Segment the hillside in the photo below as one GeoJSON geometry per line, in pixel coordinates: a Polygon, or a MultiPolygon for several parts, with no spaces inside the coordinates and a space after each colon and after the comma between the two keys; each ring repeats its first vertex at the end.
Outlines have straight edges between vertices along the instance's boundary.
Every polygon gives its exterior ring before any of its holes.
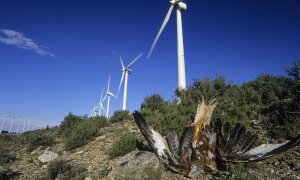
{"type": "MultiPolygon", "coordinates": [[[[71,151],[64,151],[62,137],[58,135],[57,128],[50,129],[18,135],[9,135],[1,134],[1,152],[0,179],[49,179],[49,163],[42,163],[38,160],[38,156],[42,154],[46,149],[60,154],[57,159],[63,159],[65,163],[72,166],[70,172],[64,174],[65,178],[58,176],[58,179],[67,179],[72,176],[75,179],[114,179],[119,175],[112,169],[115,163],[119,161],[123,157],[118,157],[110,159],[106,152],[112,145],[115,140],[123,134],[128,133],[141,137],[137,128],[133,121],[124,121],[126,122],[116,123],[101,129],[95,138],[83,146],[71,151]],[[28,139],[37,136],[41,136],[42,134],[55,135],[55,142],[50,146],[39,146],[29,153],[28,148],[28,139]],[[6,156],[9,160],[5,161],[6,156]]],[[[237,178],[246,178],[244,177],[259,179],[280,179],[284,178],[293,179],[300,179],[300,146],[286,153],[259,163],[252,163],[245,166],[235,166],[224,174],[230,174],[226,177],[237,178]]],[[[149,177],[144,179],[153,179],[152,177],[164,179],[183,179],[182,176],[174,174],[167,170],[156,170],[150,171],[149,177]]],[[[213,176],[203,173],[203,179],[221,178],[213,176]]],[[[137,176],[133,174],[126,174],[127,180],[137,176]]]]}

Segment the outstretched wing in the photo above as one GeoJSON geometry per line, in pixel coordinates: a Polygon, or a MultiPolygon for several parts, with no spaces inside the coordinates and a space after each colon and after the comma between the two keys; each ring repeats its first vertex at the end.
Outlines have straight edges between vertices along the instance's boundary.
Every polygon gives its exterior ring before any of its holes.
{"type": "Polygon", "coordinates": [[[172,170],[177,172],[179,171],[173,167],[176,166],[180,166],[181,164],[175,156],[177,156],[170,152],[173,151],[171,152],[175,152],[177,151],[175,146],[177,142],[176,137],[177,139],[179,138],[173,135],[175,134],[170,133],[169,135],[170,139],[167,138],[169,137],[163,137],[156,131],[150,126],[148,125],[142,116],[139,112],[135,111],[133,114],[135,121],[141,132],[151,148],[152,148],[155,153],[162,162],[165,165],[172,170]],[[169,143],[172,148],[170,149],[168,143],[169,143]]]}
{"type": "Polygon", "coordinates": [[[231,126],[227,123],[218,127],[217,146],[217,150],[216,148],[218,159],[222,161],[233,162],[244,162],[257,161],[265,159],[286,151],[300,144],[300,135],[293,139],[284,143],[278,144],[264,144],[260,146],[254,147],[258,140],[258,136],[246,131],[245,127],[239,124],[238,122],[232,131],[231,126]]]}
{"type": "Polygon", "coordinates": [[[290,149],[299,145],[300,143],[300,135],[296,136],[298,137],[293,138],[293,139],[280,144],[262,144],[262,145],[257,147],[250,150],[244,154],[243,158],[247,159],[250,161],[257,161],[265,159],[273,156],[284,152],[290,149]]]}

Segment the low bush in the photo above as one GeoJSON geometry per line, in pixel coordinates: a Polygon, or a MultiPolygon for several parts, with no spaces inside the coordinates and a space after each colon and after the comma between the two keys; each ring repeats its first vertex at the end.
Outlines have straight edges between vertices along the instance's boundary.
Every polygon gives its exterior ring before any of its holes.
{"type": "Polygon", "coordinates": [[[129,116],[129,111],[125,110],[126,111],[120,110],[116,110],[118,111],[115,111],[113,115],[110,119],[109,122],[112,123],[123,122],[121,121],[132,119],[130,115],[129,116]]]}
{"type": "Polygon", "coordinates": [[[65,117],[63,121],[62,121],[60,126],[59,127],[58,133],[63,135],[65,133],[69,133],[68,131],[74,126],[79,123],[83,121],[84,119],[83,117],[74,115],[71,113],[70,113],[66,116],[65,117]]]}
{"type": "Polygon", "coordinates": [[[66,162],[60,159],[61,160],[57,160],[50,162],[47,169],[49,178],[52,179],[56,179],[58,175],[66,171],[70,168],[66,163],[66,162]]]}
{"type": "Polygon", "coordinates": [[[100,178],[102,178],[106,177],[109,173],[110,169],[109,171],[109,166],[107,165],[103,165],[102,167],[101,165],[99,172],[100,178]]]}
{"type": "Polygon", "coordinates": [[[144,100],[141,105],[141,109],[146,109],[152,111],[157,111],[158,109],[158,112],[163,105],[164,105],[165,101],[163,97],[159,94],[156,93],[149,96],[146,96],[144,99],[144,100]]]}
{"type": "Polygon", "coordinates": [[[15,156],[8,153],[7,150],[0,149],[0,165],[2,165],[6,163],[10,163],[16,160],[16,157],[15,156]]]}
{"type": "Polygon", "coordinates": [[[137,138],[137,137],[131,134],[124,134],[112,144],[111,148],[107,151],[109,158],[114,158],[118,156],[122,156],[127,154],[132,151],[136,149],[136,143],[138,139],[137,138]]]}
{"type": "Polygon", "coordinates": [[[61,179],[75,179],[73,178],[80,179],[84,179],[84,174],[86,170],[86,169],[80,166],[76,166],[67,164],[67,162],[61,159],[59,160],[57,160],[50,162],[47,169],[48,175],[49,178],[54,180],[55,179],[60,175],[61,177],[61,179]]]}
{"type": "Polygon", "coordinates": [[[97,133],[99,129],[98,126],[99,126],[99,122],[96,120],[85,120],[81,122],[76,124],[66,132],[64,134],[64,145],[66,150],[71,150],[75,148],[79,147],[85,144],[91,139],[96,136],[97,133]]]}
{"type": "Polygon", "coordinates": [[[33,137],[29,140],[29,144],[28,151],[30,151],[30,152],[36,148],[40,146],[50,146],[55,143],[55,138],[54,136],[46,135],[40,135],[42,136],[37,136],[33,137]]]}

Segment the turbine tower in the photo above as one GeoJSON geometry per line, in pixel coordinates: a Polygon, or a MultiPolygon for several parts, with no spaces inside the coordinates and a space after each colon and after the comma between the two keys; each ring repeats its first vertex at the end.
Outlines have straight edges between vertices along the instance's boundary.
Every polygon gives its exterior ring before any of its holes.
{"type": "Polygon", "coordinates": [[[112,93],[109,88],[110,86],[110,76],[109,74],[108,85],[106,94],[107,98],[107,106],[106,113],[106,117],[109,118],[109,112],[110,102],[110,98],[111,96],[115,98],[117,98],[117,96],[112,93]]]}
{"type": "Polygon", "coordinates": [[[130,64],[125,67],[121,56],[120,55],[120,60],[122,68],[122,74],[118,90],[117,97],[119,94],[119,92],[123,82],[125,76],[124,88],[123,101],[122,110],[125,111],[126,109],[127,93],[128,77],[129,73],[130,75],[132,71],[133,70],[129,69],[136,61],[142,57],[143,53],[141,53],[133,60],[132,60],[130,64]]]}
{"type": "Polygon", "coordinates": [[[176,8],[177,22],[177,41],[178,59],[178,86],[179,90],[186,89],[186,81],[185,68],[184,49],[183,38],[182,21],[181,12],[185,11],[187,9],[187,5],[180,0],[172,0],[170,1],[171,5],[159,31],[151,47],[147,56],[148,58],[149,59],[160,36],[165,27],[169,20],[172,12],[174,8],[176,8]]]}

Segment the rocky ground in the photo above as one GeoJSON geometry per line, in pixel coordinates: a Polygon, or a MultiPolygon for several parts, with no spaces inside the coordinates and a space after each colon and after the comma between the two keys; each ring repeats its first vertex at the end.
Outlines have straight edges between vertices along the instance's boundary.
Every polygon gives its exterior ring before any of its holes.
{"type": "MultiPolygon", "coordinates": [[[[97,136],[87,144],[75,150],[68,152],[64,151],[62,138],[57,136],[54,144],[48,147],[38,147],[29,153],[28,147],[24,140],[26,135],[10,135],[0,134],[1,156],[3,160],[0,161],[0,179],[50,179],[47,175],[49,163],[52,159],[62,159],[73,167],[73,171],[78,173],[77,179],[87,179],[85,180],[98,179],[187,179],[182,176],[171,172],[163,167],[153,153],[136,150],[122,157],[118,157],[114,159],[108,159],[107,151],[115,140],[124,133],[131,133],[142,138],[141,134],[133,121],[125,121],[127,122],[113,124],[108,127],[102,128],[97,136]],[[8,160],[2,157],[12,157],[8,160]]],[[[228,171],[224,171],[222,176],[214,176],[203,173],[199,179],[291,179],[300,179],[300,146],[281,155],[269,159],[262,162],[231,166],[228,171]]],[[[57,134],[57,128],[43,131],[43,133],[48,133],[57,134]]],[[[55,179],[65,179],[59,176],[55,179]]],[[[267,140],[265,137],[263,141],[267,140]]],[[[271,142],[275,140],[268,140],[271,142]]]]}

